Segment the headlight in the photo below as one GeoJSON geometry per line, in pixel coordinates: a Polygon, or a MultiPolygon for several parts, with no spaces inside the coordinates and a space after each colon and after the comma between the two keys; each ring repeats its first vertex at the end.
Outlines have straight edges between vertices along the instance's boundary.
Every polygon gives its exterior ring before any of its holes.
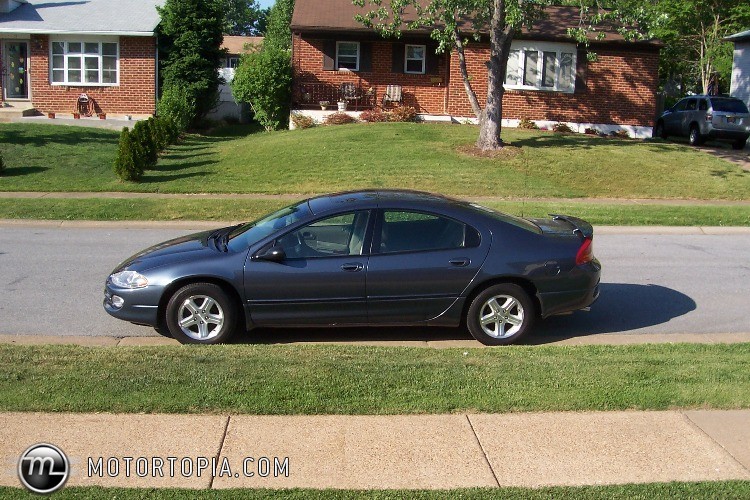
{"type": "Polygon", "coordinates": [[[146,287],[148,284],[148,280],[146,277],[135,271],[123,271],[109,276],[113,284],[119,287],[133,289],[146,287]]]}

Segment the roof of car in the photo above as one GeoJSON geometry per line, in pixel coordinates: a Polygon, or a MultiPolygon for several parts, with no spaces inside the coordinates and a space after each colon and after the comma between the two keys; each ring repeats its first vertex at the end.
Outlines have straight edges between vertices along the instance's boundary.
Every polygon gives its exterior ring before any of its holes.
{"type": "Polygon", "coordinates": [[[464,204],[464,202],[437,194],[411,190],[384,189],[380,190],[372,190],[350,191],[330,194],[312,198],[308,200],[309,206],[314,215],[340,208],[343,204],[356,208],[380,207],[381,202],[386,200],[407,203],[418,203],[423,206],[448,205],[464,204]]]}

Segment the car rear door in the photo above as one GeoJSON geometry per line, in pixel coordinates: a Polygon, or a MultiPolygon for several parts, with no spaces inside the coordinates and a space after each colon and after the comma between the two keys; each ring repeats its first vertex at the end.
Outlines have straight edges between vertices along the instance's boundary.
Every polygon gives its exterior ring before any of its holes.
{"type": "Polygon", "coordinates": [[[256,258],[265,248],[246,261],[244,284],[247,303],[253,323],[258,326],[293,326],[347,324],[367,324],[366,286],[366,272],[368,257],[364,249],[370,218],[370,211],[364,210],[328,216],[282,235],[267,245],[283,250],[286,257],[280,263],[256,258]]]}
{"type": "Polygon", "coordinates": [[[680,111],[680,129],[679,131],[680,135],[685,136],[689,134],[691,124],[696,121],[697,117],[698,100],[695,98],[689,98],[686,102],[684,111],[680,111]]]}
{"type": "Polygon", "coordinates": [[[437,317],[450,307],[477,274],[487,256],[490,244],[490,237],[482,239],[479,232],[471,225],[440,214],[411,210],[379,210],[373,236],[373,244],[367,272],[368,319],[371,324],[401,324],[423,322],[437,317]]]}

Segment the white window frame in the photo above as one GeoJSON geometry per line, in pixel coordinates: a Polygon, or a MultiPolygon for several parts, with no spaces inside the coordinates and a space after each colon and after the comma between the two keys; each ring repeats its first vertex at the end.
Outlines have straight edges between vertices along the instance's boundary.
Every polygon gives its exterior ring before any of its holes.
{"type": "Polygon", "coordinates": [[[115,87],[120,85],[120,41],[119,37],[78,36],[74,37],[51,37],[49,47],[49,81],[51,86],[92,87],[115,87]],[[110,82],[106,83],[102,82],[103,76],[103,61],[102,44],[116,44],[116,77],[115,82],[110,82]],[[81,82],[72,82],[68,80],[69,61],[69,57],[76,57],[77,55],[71,55],[68,48],[70,43],[81,43],[81,82]],[[98,82],[85,82],[85,57],[98,57],[98,82]],[[55,82],[53,78],[53,57],[62,55],[63,59],[63,68],[54,68],[63,71],[64,79],[62,82],[55,82]],[[98,43],[99,49],[97,55],[90,54],[88,55],[84,53],[86,43],[98,43]],[[64,43],[64,50],[63,54],[53,54],[53,47],[55,43],[64,43]]]}
{"type": "Polygon", "coordinates": [[[226,69],[235,69],[239,66],[240,58],[239,56],[227,56],[225,64],[226,69]],[[234,66],[232,66],[233,61],[234,62],[234,66]]]}
{"type": "MultiPolygon", "coordinates": [[[[517,58],[517,74],[519,84],[512,84],[504,83],[505,89],[530,90],[570,93],[575,93],[577,58],[576,45],[568,43],[536,42],[523,40],[511,42],[511,56],[515,54],[517,58]],[[527,85],[523,83],[526,70],[526,52],[537,52],[537,85],[527,85]],[[544,79],[544,52],[555,52],[554,86],[542,86],[544,79]],[[571,86],[563,88],[560,83],[561,79],[561,60],[563,52],[572,55],[570,75],[571,86]]],[[[508,78],[506,74],[504,81],[508,78]]]]}
{"type": "MultiPolygon", "coordinates": [[[[360,65],[361,51],[360,42],[350,41],[336,41],[336,50],[335,69],[338,71],[359,71],[360,65]],[[357,48],[356,61],[356,67],[352,68],[340,67],[339,62],[339,48],[341,44],[355,44],[357,48]]],[[[343,57],[353,57],[348,55],[347,55],[343,57]]]]}
{"type": "Polygon", "coordinates": [[[404,50],[404,73],[409,74],[426,74],[426,65],[427,49],[426,45],[416,44],[406,44],[404,50]],[[423,58],[408,58],[408,51],[409,47],[415,47],[422,48],[423,52],[423,58]],[[421,71],[408,71],[408,61],[421,61],[421,71]]]}

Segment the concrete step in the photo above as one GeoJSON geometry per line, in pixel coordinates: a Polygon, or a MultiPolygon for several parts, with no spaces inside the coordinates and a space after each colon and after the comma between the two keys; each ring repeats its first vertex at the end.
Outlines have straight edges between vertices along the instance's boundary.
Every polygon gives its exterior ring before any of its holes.
{"type": "Polygon", "coordinates": [[[8,123],[20,118],[32,116],[37,116],[42,114],[29,102],[24,101],[22,102],[17,102],[0,104],[0,122],[8,123]]]}

